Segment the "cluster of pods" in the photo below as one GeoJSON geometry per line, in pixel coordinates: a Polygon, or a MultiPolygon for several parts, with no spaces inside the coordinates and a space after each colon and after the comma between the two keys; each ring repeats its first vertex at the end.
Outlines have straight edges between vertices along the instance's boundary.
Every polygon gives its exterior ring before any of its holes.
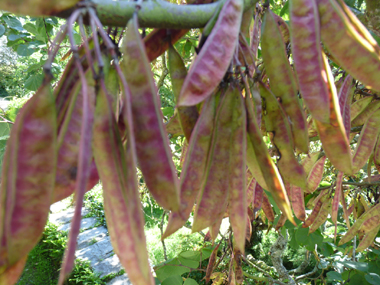
{"type": "MultiPolygon", "coordinates": [[[[244,0],[225,0],[204,30],[198,53],[188,72],[181,57],[171,44],[188,31],[156,29],[142,40],[138,28],[138,12],[129,20],[120,49],[122,59],[119,64],[118,53],[92,7],[80,8],[74,11],[56,41],[61,41],[67,32],[73,46],[73,56],[56,88],[51,89],[48,66],[58,49],[53,51],[48,61],[46,77],[42,86],[20,111],[12,130],[5,154],[0,194],[0,284],[14,284],[22,272],[28,253],[38,241],[43,231],[51,204],[75,193],[76,207],[59,281],[61,285],[72,269],[84,195],[100,180],[103,186],[105,214],[112,244],[132,283],[137,285],[154,284],[145,244],[144,223],[136,177],[136,167],[140,167],[148,189],[159,205],[171,212],[163,239],[185,225],[195,204],[193,232],[209,228],[211,237],[216,239],[222,219],[229,216],[234,236],[234,258],[238,264],[251,222],[261,208],[270,222],[275,218],[269,198],[273,199],[282,212],[277,229],[288,220],[294,224],[293,213],[312,232],[325,222],[330,213],[335,224],[340,202],[350,231],[339,242],[349,242],[358,232],[362,238],[358,250],[363,250],[371,244],[379,229],[380,212],[378,204],[365,211],[351,228],[348,219],[349,214],[342,186],[344,175],[352,175],[360,170],[370,158],[380,170],[380,104],[373,95],[353,102],[354,78],[375,92],[380,90],[380,48],[372,37],[341,0],[290,0],[290,27],[266,6],[244,7],[244,0]],[[177,102],[176,115],[165,126],[150,63],[167,49],[169,56],[169,66],[173,89],[177,102]],[[306,218],[304,195],[315,192],[321,180],[327,157],[338,171],[335,187],[323,190],[311,202],[314,206],[312,213],[306,218]],[[178,178],[169,145],[168,133],[185,135],[186,140],[181,174],[178,178]],[[72,24],[78,20],[83,34],[83,13],[88,13],[94,36],[77,49],[73,41],[72,24]],[[348,74],[335,83],[329,60],[340,66],[348,74]],[[309,154],[310,137],[319,137],[324,151],[309,154]],[[349,144],[359,131],[360,135],[353,153],[349,144]],[[301,162],[295,154],[308,154],[301,162]],[[363,125],[356,133],[350,130],[363,125]],[[258,56],[260,42],[262,62],[258,56]]],[[[241,278],[231,262],[230,284],[239,283],[241,278]]]]}

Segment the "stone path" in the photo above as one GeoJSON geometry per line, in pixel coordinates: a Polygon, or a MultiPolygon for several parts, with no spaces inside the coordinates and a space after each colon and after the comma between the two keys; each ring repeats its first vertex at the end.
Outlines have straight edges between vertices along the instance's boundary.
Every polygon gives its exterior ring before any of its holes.
{"type": "MultiPolygon", "coordinates": [[[[118,258],[114,253],[107,230],[104,226],[95,227],[97,220],[92,217],[88,218],[82,218],[81,225],[81,232],[78,236],[76,254],[76,258],[89,261],[95,272],[100,274],[100,277],[120,272],[123,268],[118,258]]],[[[58,230],[63,231],[68,231],[70,228],[70,223],[74,213],[74,208],[67,208],[67,204],[63,202],[57,202],[51,206],[51,213],[49,217],[49,221],[54,224],[59,225],[58,230]]],[[[107,285],[132,285],[126,274],[116,277],[107,283],[107,285]]],[[[87,215],[88,211],[84,208],[82,208],[82,217],[87,215]]]]}

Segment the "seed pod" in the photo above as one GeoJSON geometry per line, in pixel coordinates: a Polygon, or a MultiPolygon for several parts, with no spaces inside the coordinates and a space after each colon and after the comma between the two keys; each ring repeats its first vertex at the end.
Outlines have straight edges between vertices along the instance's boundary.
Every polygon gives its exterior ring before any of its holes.
{"type": "Polygon", "coordinates": [[[235,246],[234,249],[234,269],[236,281],[236,284],[239,285],[243,284],[244,279],[242,267],[241,257],[241,253],[235,246]]]}
{"type": "Polygon", "coordinates": [[[247,206],[253,203],[255,196],[255,192],[256,182],[255,178],[253,178],[247,183],[247,187],[246,195],[247,199],[246,200],[247,206]]]}
{"type": "Polygon", "coordinates": [[[272,15],[276,22],[278,26],[282,36],[285,46],[286,48],[290,42],[290,35],[289,28],[287,24],[282,17],[279,16],[273,13],[272,15]]]}
{"type": "MultiPolygon", "coordinates": [[[[168,63],[172,85],[173,92],[177,101],[179,97],[182,86],[187,74],[187,70],[185,66],[181,57],[172,45],[169,47],[168,58],[168,63]]],[[[194,106],[189,107],[181,107],[177,109],[180,125],[187,140],[190,141],[191,133],[197,121],[198,117],[198,109],[194,106]]]]}
{"type": "Polygon", "coordinates": [[[250,28],[254,13],[255,13],[255,6],[252,6],[243,12],[242,19],[242,21],[240,29],[241,34],[245,37],[249,39],[250,37],[249,32],[249,28],[250,28]]]}
{"type": "Polygon", "coordinates": [[[266,189],[268,189],[260,166],[256,156],[254,148],[251,141],[249,137],[247,135],[247,139],[246,162],[254,178],[266,189]]]}
{"type": "Polygon", "coordinates": [[[306,189],[308,193],[313,193],[318,187],[321,182],[323,177],[324,165],[326,160],[326,156],[323,156],[315,163],[309,174],[307,178],[307,187],[306,189]]]}
{"type": "Polygon", "coordinates": [[[377,226],[377,227],[365,235],[365,236],[361,241],[356,249],[357,252],[360,252],[364,250],[370,246],[374,241],[380,229],[380,225],[377,226]]]}
{"type": "Polygon", "coordinates": [[[309,175],[313,167],[317,161],[320,155],[320,152],[313,152],[315,153],[309,153],[301,162],[301,164],[304,168],[304,172],[305,170],[306,175],[309,175]]]}
{"type": "MultiPolygon", "coordinates": [[[[75,191],[78,165],[78,159],[81,135],[81,129],[83,121],[83,95],[81,90],[82,86],[81,81],[78,81],[73,90],[74,94],[72,96],[69,109],[73,110],[66,115],[65,121],[58,125],[58,140],[59,146],[57,165],[56,179],[52,201],[53,203],[61,200],[71,195],[75,191]]],[[[99,182],[99,177],[95,163],[92,161],[90,168],[90,175],[88,179],[86,190],[89,191],[99,182]]],[[[88,88],[88,94],[91,106],[95,105],[95,88],[88,88]]],[[[86,78],[91,81],[92,75],[91,70],[86,71],[86,78]]]]}
{"type": "Polygon", "coordinates": [[[212,274],[216,259],[218,250],[220,245],[219,243],[213,250],[209,259],[208,265],[206,270],[205,283],[206,285],[210,280],[211,274],[212,274]]]}
{"type": "Polygon", "coordinates": [[[313,209],[311,214],[308,217],[302,226],[304,228],[308,227],[313,224],[316,219],[318,216],[322,206],[326,199],[327,193],[325,192],[321,192],[319,199],[316,202],[315,200],[315,205],[313,209]]]}
{"type": "Polygon", "coordinates": [[[234,265],[233,267],[234,261],[234,257],[232,253],[229,266],[228,283],[228,285],[236,285],[236,279],[234,269],[234,265]]]}
{"type": "Polygon", "coordinates": [[[323,148],[325,151],[326,155],[334,166],[339,170],[347,174],[352,174],[352,167],[351,150],[346,135],[339,107],[339,103],[333,78],[326,56],[323,53],[324,64],[325,62],[325,68],[327,75],[330,99],[330,123],[328,124],[315,120],[315,122],[323,148]]]}
{"type": "Polygon", "coordinates": [[[255,189],[254,200],[252,204],[254,213],[255,213],[259,210],[260,210],[262,206],[264,192],[263,194],[263,188],[258,184],[260,183],[256,183],[255,189]]]}
{"type": "Polygon", "coordinates": [[[165,128],[167,133],[170,134],[175,137],[177,136],[184,135],[184,133],[180,123],[179,116],[176,112],[175,112],[174,116],[169,119],[168,122],[165,123],[165,128]]]}
{"type": "Polygon", "coordinates": [[[370,96],[369,96],[358,100],[352,104],[350,109],[351,117],[351,121],[355,120],[356,117],[360,115],[371,102],[372,102],[373,98],[370,96]]]}
{"type": "Polygon", "coordinates": [[[246,210],[248,205],[246,191],[246,140],[247,142],[246,133],[246,113],[243,98],[241,94],[238,92],[234,99],[235,101],[232,119],[232,128],[230,152],[229,167],[228,202],[229,219],[231,224],[234,235],[234,239],[236,243],[236,247],[242,252],[244,252],[245,239],[247,226],[246,222],[247,218],[247,212],[246,210]]]}
{"type": "Polygon", "coordinates": [[[256,116],[257,122],[259,129],[261,128],[262,114],[262,100],[260,94],[256,89],[254,81],[250,78],[248,78],[248,84],[249,82],[251,96],[254,104],[254,112],[256,116]]]}
{"type": "Polygon", "coordinates": [[[373,159],[377,169],[380,164],[380,134],[377,139],[377,143],[374,150],[374,157],[373,159]]]}
{"type": "MultiPolygon", "coordinates": [[[[234,121],[234,112],[237,107],[239,92],[237,88],[230,86],[224,95],[221,99],[216,116],[211,145],[208,154],[207,163],[202,182],[194,215],[194,221],[192,231],[197,232],[207,227],[212,225],[217,221],[222,218],[227,208],[229,189],[229,176],[230,170],[226,167],[230,161],[230,152],[232,149],[232,140],[233,133],[236,127],[234,121]]],[[[245,174],[245,164],[241,178],[245,182],[244,176],[245,174]]],[[[242,143],[237,142],[240,148],[242,143]]],[[[244,211],[247,210],[245,206],[244,211]]]]}
{"type": "Polygon", "coordinates": [[[250,48],[250,47],[242,33],[239,34],[238,51],[238,59],[240,63],[241,64],[245,66],[253,66],[255,58],[254,57],[250,48]]]}
{"type": "Polygon", "coordinates": [[[289,63],[285,49],[284,42],[281,34],[272,12],[269,9],[265,14],[263,23],[261,44],[262,48],[262,54],[267,74],[271,83],[271,89],[275,95],[281,99],[281,104],[291,123],[291,128],[295,145],[299,149],[303,152],[308,153],[308,137],[306,119],[299,102],[297,95],[297,87],[291,67],[289,63]]]}
{"type": "Polygon", "coordinates": [[[276,225],[275,230],[277,231],[284,226],[284,225],[287,220],[286,218],[282,213],[276,225]]]}
{"type": "Polygon", "coordinates": [[[352,98],[354,91],[354,89],[352,83],[352,78],[349,74],[345,79],[342,86],[341,87],[338,94],[339,102],[341,113],[343,120],[347,138],[349,139],[350,132],[351,128],[351,116],[350,109],[352,98]]]}
{"type": "Polygon", "coordinates": [[[329,123],[330,118],[329,97],[326,80],[323,76],[321,72],[316,72],[316,70],[323,70],[324,66],[322,56],[320,42],[320,26],[317,6],[314,0],[309,1],[301,0],[291,0],[289,6],[291,21],[291,30],[293,31],[291,35],[292,45],[292,53],[301,94],[304,101],[313,118],[325,123],[329,123]]]}
{"type": "Polygon", "coordinates": [[[99,172],[103,184],[104,208],[112,244],[114,249],[133,284],[155,284],[151,275],[146,248],[144,229],[144,218],[141,207],[136,176],[136,155],[130,142],[133,138],[133,134],[129,134],[127,154],[123,146],[118,128],[111,107],[110,103],[104,93],[100,92],[97,99],[97,103],[94,130],[94,138],[93,142],[94,154],[97,165],[101,165],[99,172]]]}
{"type": "MultiPolygon", "coordinates": [[[[255,62],[258,58],[258,50],[261,34],[261,23],[262,25],[261,16],[259,12],[260,11],[256,11],[254,20],[254,24],[253,29],[251,34],[250,47],[255,60],[255,62]]],[[[254,67],[253,65],[249,67],[250,76],[253,77],[255,66],[254,67]]]]}
{"type": "Polygon", "coordinates": [[[363,223],[368,220],[375,216],[379,215],[380,211],[380,204],[377,204],[371,208],[358,218],[355,223],[348,231],[344,237],[340,240],[339,245],[341,245],[352,240],[353,238],[358,232],[363,223]]]}
{"type": "MultiPolygon", "coordinates": [[[[263,176],[268,187],[267,189],[272,195],[276,203],[282,212],[287,216],[288,220],[292,222],[294,221],[291,210],[290,204],[281,178],[276,167],[273,162],[268,152],[268,150],[264,142],[260,131],[257,124],[256,118],[254,113],[253,104],[248,95],[247,97],[246,95],[245,100],[247,115],[247,131],[252,144],[253,145],[258,164],[259,164],[262,171],[263,176]]],[[[260,183],[259,179],[257,183],[260,183]]]]}
{"type": "Polygon", "coordinates": [[[324,202],[323,203],[320,210],[318,214],[318,216],[310,227],[309,230],[309,234],[314,232],[315,231],[326,221],[329,214],[331,210],[331,202],[328,200],[324,202]]]}
{"type": "Polygon", "coordinates": [[[223,219],[224,218],[219,218],[213,225],[209,227],[210,231],[211,240],[214,241],[215,241],[219,233],[221,224],[223,219]]]}
{"type": "Polygon", "coordinates": [[[339,203],[341,199],[342,191],[343,172],[339,172],[337,176],[336,183],[336,188],[334,197],[332,203],[332,209],[331,218],[335,226],[335,232],[334,236],[336,237],[337,231],[337,218],[339,207],[339,203]]]}
{"type": "Polygon", "coordinates": [[[306,185],[306,176],[303,168],[298,162],[294,155],[293,148],[293,141],[289,124],[288,123],[287,116],[283,111],[280,104],[272,93],[262,84],[260,84],[260,94],[265,100],[266,108],[264,118],[267,132],[273,132],[273,142],[280,154],[280,158],[277,163],[280,172],[284,179],[294,185],[304,188],[306,185]]]}
{"type": "Polygon", "coordinates": [[[376,215],[368,219],[364,222],[363,223],[360,228],[358,232],[359,234],[362,233],[366,234],[368,233],[378,226],[380,221],[380,215],[376,215]]]}
{"type": "Polygon", "coordinates": [[[199,190],[201,187],[202,180],[206,167],[207,159],[211,142],[212,136],[213,125],[215,117],[215,106],[216,94],[207,99],[204,104],[200,116],[194,129],[189,144],[181,174],[180,183],[180,190],[181,204],[179,212],[170,212],[168,224],[165,232],[162,237],[163,239],[175,232],[185,224],[191,212],[199,190]]]}
{"type": "Polygon", "coordinates": [[[180,106],[186,106],[195,105],[207,98],[217,86],[224,76],[228,68],[237,44],[243,9],[243,0],[226,0],[212,31],[194,62],[183,85],[178,104],[180,106]]]}
{"type": "Polygon", "coordinates": [[[372,113],[368,120],[365,124],[361,132],[353,157],[353,169],[354,173],[358,172],[365,164],[373,151],[376,143],[377,138],[380,132],[380,109],[372,113]]]}
{"type": "Polygon", "coordinates": [[[274,218],[274,213],[272,207],[266,194],[263,194],[262,204],[262,208],[265,214],[265,215],[268,219],[268,221],[273,222],[275,217],[274,218]]]}
{"type": "Polygon", "coordinates": [[[129,85],[132,96],[132,102],[133,124],[136,126],[135,131],[137,158],[148,188],[159,205],[171,211],[178,211],[179,207],[179,185],[176,171],[172,158],[172,154],[169,145],[168,137],[163,125],[159,99],[150,66],[141,37],[138,30],[137,16],[134,16],[132,20],[128,23],[128,27],[124,37],[122,49],[124,56],[121,67],[129,85]]]}
{"type": "Polygon", "coordinates": [[[305,210],[304,193],[302,188],[297,186],[292,185],[291,188],[291,193],[290,197],[294,213],[297,218],[302,221],[305,221],[305,210]]]}
{"type": "Polygon", "coordinates": [[[21,109],[12,128],[4,156],[2,172],[2,181],[0,191],[0,284],[12,284],[18,280],[29,252],[39,241],[47,221],[55,180],[55,167],[57,160],[56,137],[56,111],[53,97],[49,83],[44,82],[37,92],[21,109]]]}
{"type": "Polygon", "coordinates": [[[351,121],[351,127],[355,127],[359,126],[364,125],[374,111],[378,110],[380,107],[380,102],[379,100],[375,100],[370,103],[356,118],[351,121]]]}
{"type": "Polygon", "coordinates": [[[362,36],[352,24],[340,6],[333,0],[317,0],[321,24],[321,34],[322,40],[334,57],[343,68],[349,72],[352,76],[371,88],[380,91],[380,82],[378,79],[380,76],[380,66],[379,51],[374,48],[367,39],[362,36]]]}

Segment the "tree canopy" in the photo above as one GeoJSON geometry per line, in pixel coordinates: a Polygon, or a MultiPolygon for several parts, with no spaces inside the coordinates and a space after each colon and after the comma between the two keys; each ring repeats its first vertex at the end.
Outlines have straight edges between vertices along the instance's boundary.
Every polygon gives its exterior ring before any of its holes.
{"type": "MultiPolygon", "coordinates": [[[[271,258],[280,280],[267,275],[265,281],[290,285],[309,276],[292,277],[280,257],[288,243],[291,247],[303,246],[319,260],[317,270],[322,268],[320,283],[343,280],[344,267],[355,270],[350,278],[377,285],[380,277],[368,264],[379,259],[377,236],[380,229],[380,173],[380,45],[380,3],[374,0],[313,0],[263,1],[253,0],[189,1],[185,4],[157,1],[32,1],[6,0],[1,2],[0,35],[7,37],[7,46],[23,58],[37,55],[27,70],[26,89],[35,92],[19,112],[14,122],[4,113],[4,122],[12,125],[3,160],[0,193],[0,284],[15,284],[24,268],[27,256],[40,239],[48,217],[50,205],[75,193],[75,212],[59,280],[62,285],[72,270],[84,196],[100,180],[102,184],[106,219],[113,246],[132,283],[138,285],[155,284],[149,264],[144,233],[144,221],[136,171],[141,171],[146,186],[158,205],[170,212],[163,239],[180,229],[193,214],[192,232],[210,229],[207,238],[216,241],[222,220],[228,216],[231,226],[231,236],[222,238],[225,245],[224,254],[230,257],[228,272],[213,272],[220,245],[210,252],[205,281],[213,279],[214,284],[243,284],[243,278],[258,278],[242,271],[242,261],[266,271],[244,255],[258,220],[279,232],[278,238],[271,248],[271,258]],[[168,73],[173,97],[162,107],[158,92],[168,73]],[[181,151],[178,166],[173,160],[172,138],[181,138],[177,146],[181,151]],[[158,57],[161,61],[159,77],[154,74],[158,57]],[[331,226],[330,234],[323,233],[327,224],[331,226]]],[[[198,268],[203,253],[193,252],[161,266],[155,273],[162,282],[168,275],[167,266],[198,268]]],[[[0,93],[9,96],[12,58],[0,58],[5,64],[1,69],[0,93]]]]}

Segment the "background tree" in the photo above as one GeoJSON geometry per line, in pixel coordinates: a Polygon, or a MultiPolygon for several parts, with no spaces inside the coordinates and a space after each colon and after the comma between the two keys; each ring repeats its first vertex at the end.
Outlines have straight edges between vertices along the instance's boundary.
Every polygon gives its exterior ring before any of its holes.
{"type": "Polygon", "coordinates": [[[266,2],[233,0],[200,5],[178,5],[160,1],[134,2],[97,0],[92,2],[54,1],[37,3],[5,1],[0,9],[46,18],[21,18],[5,12],[1,17],[0,35],[6,35],[10,46],[21,56],[40,54],[29,68],[25,88],[37,91],[18,115],[9,138],[4,161],[1,190],[0,235],[0,284],[11,284],[17,281],[29,252],[38,241],[44,228],[50,204],[76,192],[76,209],[59,281],[62,285],[72,268],[84,194],[101,179],[104,191],[105,212],[113,246],[133,284],[154,284],[148,265],[136,172],[138,164],[148,189],[159,205],[171,211],[164,238],[185,225],[195,202],[193,232],[209,227],[209,239],[217,240],[221,220],[228,215],[232,228],[231,235],[220,239],[224,253],[218,253],[218,246],[211,252],[189,252],[157,267],[156,274],[161,281],[182,283],[181,274],[200,267],[204,256],[210,256],[205,278],[206,282],[212,277],[214,283],[243,284],[243,275],[256,280],[291,284],[320,272],[316,282],[351,280],[376,284],[380,278],[372,261],[378,259],[375,238],[379,232],[378,175],[380,152],[377,141],[380,130],[379,102],[380,50],[377,40],[379,11],[377,1],[345,1],[325,0],[299,0],[266,2]],[[245,256],[246,247],[252,248],[252,230],[260,228],[261,223],[276,227],[278,238],[271,248],[271,261],[278,277],[252,256],[245,256]],[[288,243],[293,248],[303,246],[318,260],[312,272],[295,277],[307,264],[290,272],[283,266],[282,255],[288,243]],[[174,98],[165,102],[161,114],[151,63],[168,49],[168,58],[161,56],[162,71],[158,85],[162,87],[168,64],[174,98]],[[176,145],[183,146],[179,181],[167,134],[184,137],[176,145]],[[51,91],[51,83],[63,60],[66,64],[62,75],[51,91]],[[243,270],[242,260],[265,276],[256,276],[243,270]],[[199,42],[188,29],[203,28],[199,42]],[[67,18],[67,22],[57,33],[58,19],[52,16],[67,18]],[[183,57],[190,62],[193,51],[197,53],[188,72],[183,57]],[[175,114],[165,126],[161,117],[175,114]],[[359,22],[352,10],[368,25],[369,30],[359,22]],[[61,43],[71,48],[71,53],[59,48],[61,43]],[[215,263],[218,270],[212,274],[215,263]]]}

